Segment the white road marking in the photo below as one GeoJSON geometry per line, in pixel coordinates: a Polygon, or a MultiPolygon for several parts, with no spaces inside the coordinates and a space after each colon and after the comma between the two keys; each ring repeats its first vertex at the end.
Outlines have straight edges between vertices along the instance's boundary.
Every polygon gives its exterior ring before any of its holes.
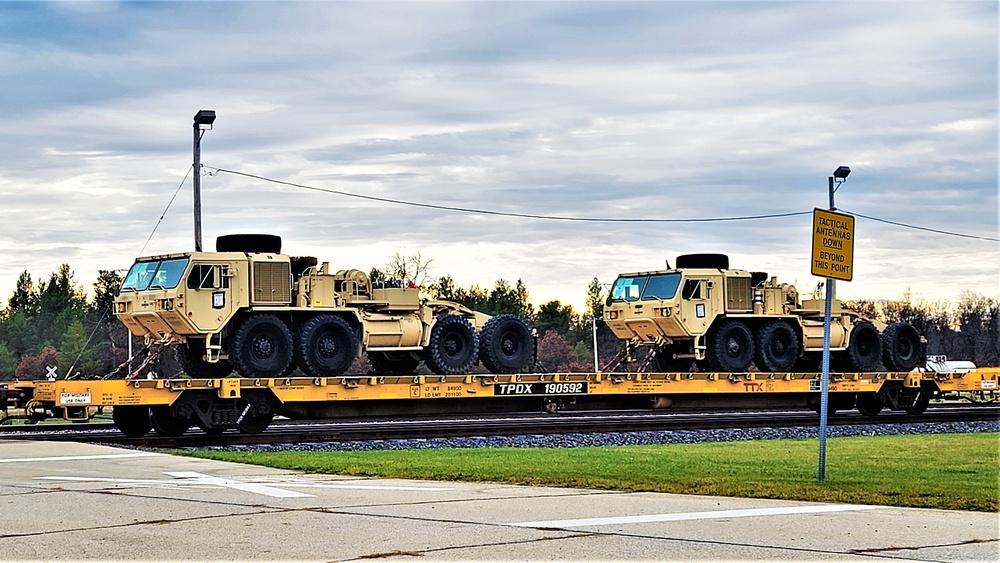
{"type": "Polygon", "coordinates": [[[295,491],[289,491],[263,484],[253,483],[249,483],[228,479],[210,476],[195,472],[188,472],[166,472],[167,475],[187,480],[195,484],[212,485],[225,487],[268,496],[278,498],[310,497],[314,496],[308,494],[295,491]]]}
{"type": "Polygon", "coordinates": [[[718,519],[765,516],[869,510],[880,508],[876,506],[856,505],[814,505],[812,506],[802,506],[771,508],[714,511],[615,517],[541,521],[513,523],[509,525],[521,527],[553,528],[580,527],[606,525],[713,519],[718,519]]]}
{"type": "Polygon", "coordinates": [[[301,492],[285,490],[287,488],[318,488],[385,491],[421,491],[436,492],[453,490],[445,487],[419,487],[329,483],[315,483],[296,481],[276,482],[247,482],[211,476],[195,472],[164,472],[175,479],[170,480],[58,476],[47,476],[35,478],[40,480],[106,483],[137,486],[162,486],[172,488],[192,486],[224,487],[279,498],[298,498],[315,496],[301,492]]]}
{"type": "Polygon", "coordinates": [[[37,462],[62,461],[91,460],[128,458],[147,457],[165,455],[152,452],[131,452],[133,453],[111,454],[85,455],[71,456],[59,456],[32,458],[12,458],[0,459],[0,463],[37,462]]]}

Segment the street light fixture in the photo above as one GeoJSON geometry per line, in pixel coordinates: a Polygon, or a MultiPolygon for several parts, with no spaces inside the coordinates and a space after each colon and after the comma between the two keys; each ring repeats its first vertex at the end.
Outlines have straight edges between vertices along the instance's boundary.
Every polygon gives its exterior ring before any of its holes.
{"type": "Polygon", "coordinates": [[[212,110],[199,110],[195,115],[193,121],[193,169],[194,221],[195,251],[202,252],[201,204],[201,172],[200,141],[205,131],[211,130],[216,119],[216,112],[212,110]]]}

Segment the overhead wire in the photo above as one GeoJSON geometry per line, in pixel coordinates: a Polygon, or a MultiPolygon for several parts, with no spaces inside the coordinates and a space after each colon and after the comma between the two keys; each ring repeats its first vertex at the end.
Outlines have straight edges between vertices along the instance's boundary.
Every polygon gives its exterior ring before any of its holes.
{"type": "Polygon", "coordinates": [[[188,168],[183,178],[162,213],[143,246],[138,255],[141,256],[154,235],[156,231],[162,222],[166,214],[176,198],[180,190],[186,182],[187,179],[193,167],[193,163],[192,166],[188,168]]]}
{"type": "MultiPolygon", "coordinates": [[[[290,187],[391,204],[456,212],[496,216],[532,219],[578,222],[629,223],[702,223],[769,219],[808,215],[813,211],[805,211],[739,216],[702,218],[622,218],[580,217],[511,212],[433,204],[381,197],[279,180],[256,174],[222,168],[208,167],[218,173],[226,173],[290,187]]],[[[859,217],[900,227],[971,239],[1000,242],[1000,238],[966,234],[919,226],[856,213],[851,213],[859,217]]]]}

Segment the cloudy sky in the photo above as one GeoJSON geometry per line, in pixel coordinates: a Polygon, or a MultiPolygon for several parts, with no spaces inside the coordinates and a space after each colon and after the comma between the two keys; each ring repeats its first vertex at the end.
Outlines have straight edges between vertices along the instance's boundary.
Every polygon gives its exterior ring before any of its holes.
{"type": "MultiPolygon", "coordinates": [[[[89,290],[99,269],[127,268],[135,256],[193,249],[191,178],[156,227],[192,162],[192,116],[200,109],[214,109],[219,117],[202,144],[205,170],[228,169],[323,189],[426,204],[522,214],[581,218],[692,219],[808,212],[828,204],[827,177],[841,164],[853,170],[835,200],[843,211],[982,238],[960,237],[857,219],[854,282],[837,284],[843,298],[899,299],[906,290],[925,300],[955,299],[965,290],[1000,296],[998,205],[998,3],[988,2],[498,2],[0,3],[0,290],[4,305],[21,270],[43,279],[65,262],[89,290]]],[[[552,298],[580,305],[589,279],[611,282],[618,272],[657,269],[680,253],[729,253],[733,266],[766,271],[808,293],[818,282],[809,269],[811,216],[708,223],[559,221],[464,213],[382,203],[221,173],[202,177],[205,248],[221,233],[256,232],[279,233],[289,254],[318,256],[336,268],[381,266],[395,252],[423,254],[436,276],[451,274],[460,285],[492,286],[496,278],[523,279],[536,306],[552,298]]]]}

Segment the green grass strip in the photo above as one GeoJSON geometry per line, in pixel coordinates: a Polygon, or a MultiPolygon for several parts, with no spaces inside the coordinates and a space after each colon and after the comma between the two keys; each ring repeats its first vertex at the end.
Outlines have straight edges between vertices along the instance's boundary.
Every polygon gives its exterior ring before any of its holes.
{"type": "Polygon", "coordinates": [[[828,438],[825,482],[818,483],[818,440],[771,440],[668,445],[566,448],[489,448],[330,452],[242,452],[192,451],[174,452],[198,457],[325,474],[434,480],[476,481],[549,486],[867,504],[997,512],[1000,507],[1000,433],[920,435],[828,438]]]}

